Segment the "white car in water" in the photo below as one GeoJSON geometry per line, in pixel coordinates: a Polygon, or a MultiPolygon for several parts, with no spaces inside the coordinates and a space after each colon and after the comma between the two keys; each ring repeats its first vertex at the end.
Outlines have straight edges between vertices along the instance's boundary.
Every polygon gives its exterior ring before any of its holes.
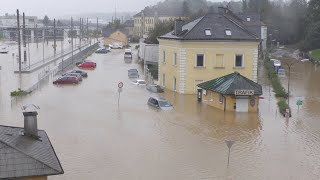
{"type": "Polygon", "coordinates": [[[9,51],[9,46],[7,45],[2,44],[1,46],[0,44],[0,53],[8,53],[9,51]]]}
{"type": "Polygon", "coordinates": [[[133,83],[135,85],[142,86],[146,86],[146,84],[145,80],[134,80],[133,83]]]}

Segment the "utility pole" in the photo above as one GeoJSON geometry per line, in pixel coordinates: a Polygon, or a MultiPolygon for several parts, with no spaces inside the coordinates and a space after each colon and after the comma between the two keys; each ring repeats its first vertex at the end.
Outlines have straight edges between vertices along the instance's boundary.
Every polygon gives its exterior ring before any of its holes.
{"type": "Polygon", "coordinates": [[[36,37],[36,41],[37,47],[38,49],[38,34],[37,23],[36,25],[35,31],[36,37]]]}
{"type": "Polygon", "coordinates": [[[73,63],[73,19],[71,16],[71,39],[72,53],[72,65],[73,63]]]}
{"type": "Polygon", "coordinates": [[[96,36],[96,40],[98,43],[98,27],[99,29],[98,20],[98,16],[97,19],[97,23],[96,36]]]}
{"type": "Polygon", "coordinates": [[[21,44],[20,29],[20,20],[19,11],[17,8],[17,30],[18,46],[18,54],[19,58],[18,56],[19,62],[19,72],[21,75],[21,44]]]}
{"type": "Polygon", "coordinates": [[[82,18],[80,18],[80,35],[79,33],[80,46],[81,48],[82,36],[82,18]]]}
{"type": "Polygon", "coordinates": [[[56,45],[57,47],[56,42],[56,21],[54,18],[54,31],[53,29],[54,43],[53,47],[54,49],[54,57],[56,54],[56,45]]]}
{"type": "Polygon", "coordinates": [[[86,31],[87,41],[89,41],[89,23],[88,25],[89,22],[87,17],[87,30],[86,31]]]}
{"type": "Polygon", "coordinates": [[[23,32],[22,30],[23,34],[23,43],[24,57],[24,62],[27,62],[27,58],[26,45],[26,34],[25,27],[26,29],[25,24],[25,13],[23,13],[23,32]]]}

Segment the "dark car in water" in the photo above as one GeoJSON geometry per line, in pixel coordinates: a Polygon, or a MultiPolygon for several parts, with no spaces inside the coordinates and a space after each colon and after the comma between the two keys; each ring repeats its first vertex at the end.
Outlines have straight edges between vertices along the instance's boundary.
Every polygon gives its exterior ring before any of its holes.
{"type": "Polygon", "coordinates": [[[86,72],[79,70],[74,70],[69,73],[77,73],[81,75],[83,77],[88,77],[88,74],[86,72]]]}
{"type": "Polygon", "coordinates": [[[77,84],[79,83],[79,79],[77,77],[73,76],[63,76],[57,79],[58,80],[53,81],[53,84],[77,84]]]}
{"type": "Polygon", "coordinates": [[[163,110],[172,110],[173,108],[172,104],[166,99],[162,97],[150,97],[148,101],[148,105],[155,108],[163,110]]]}
{"type": "Polygon", "coordinates": [[[131,78],[139,78],[139,74],[137,69],[129,69],[128,72],[128,77],[131,78]]]}
{"type": "Polygon", "coordinates": [[[154,84],[148,84],[146,87],[147,90],[154,93],[163,93],[164,92],[164,88],[161,87],[161,86],[154,84]]]}

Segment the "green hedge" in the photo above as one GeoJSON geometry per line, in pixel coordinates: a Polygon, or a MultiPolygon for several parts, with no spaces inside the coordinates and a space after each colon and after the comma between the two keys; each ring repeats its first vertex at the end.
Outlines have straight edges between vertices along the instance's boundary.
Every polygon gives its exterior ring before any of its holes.
{"type": "Polygon", "coordinates": [[[286,110],[286,109],[288,106],[288,105],[285,100],[281,100],[277,103],[279,108],[280,113],[285,114],[286,110]]]}
{"type": "Polygon", "coordinates": [[[15,97],[22,96],[30,93],[27,93],[29,92],[24,91],[19,88],[20,89],[11,92],[10,95],[11,97],[15,97]]]}
{"type": "Polygon", "coordinates": [[[275,94],[276,97],[280,97],[287,98],[288,96],[285,89],[284,88],[281,83],[277,73],[274,69],[273,63],[268,58],[265,62],[266,73],[273,87],[275,94]]]}
{"type": "MultiPolygon", "coordinates": [[[[273,62],[268,59],[265,62],[266,75],[267,75],[272,85],[276,97],[280,98],[280,99],[277,104],[278,104],[278,107],[281,114],[285,115],[286,111],[287,108],[291,109],[284,99],[289,97],[286,91],[282,85],[279,78],[277,73],[274,69],[273,62]]],[[[290,116],[291,118],[291,114],[290,112],[290,116]]],[[[291,110],[290,111],[291,113],[291,110]]]]}

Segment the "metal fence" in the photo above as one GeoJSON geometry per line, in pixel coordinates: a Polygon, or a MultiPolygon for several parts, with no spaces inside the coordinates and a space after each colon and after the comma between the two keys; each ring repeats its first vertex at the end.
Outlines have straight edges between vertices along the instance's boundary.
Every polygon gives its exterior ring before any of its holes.
{"type": "Polygon", "coordinates": [[[51,70],[49,69],[44,69],[44,71],[38,74],[38,81],[33,85],[27,89],[25,91],[28,93],[30,93],[34,91],[42,88],[47,84],[56,76],[63,73],[64,71],[70,68],[71,68],[78,63],[82,62],[89,56],[99,47],[98,43],[95,44],[73,55],[73,57],[70,57],[60,62],[58,66],[51,70]]]}

